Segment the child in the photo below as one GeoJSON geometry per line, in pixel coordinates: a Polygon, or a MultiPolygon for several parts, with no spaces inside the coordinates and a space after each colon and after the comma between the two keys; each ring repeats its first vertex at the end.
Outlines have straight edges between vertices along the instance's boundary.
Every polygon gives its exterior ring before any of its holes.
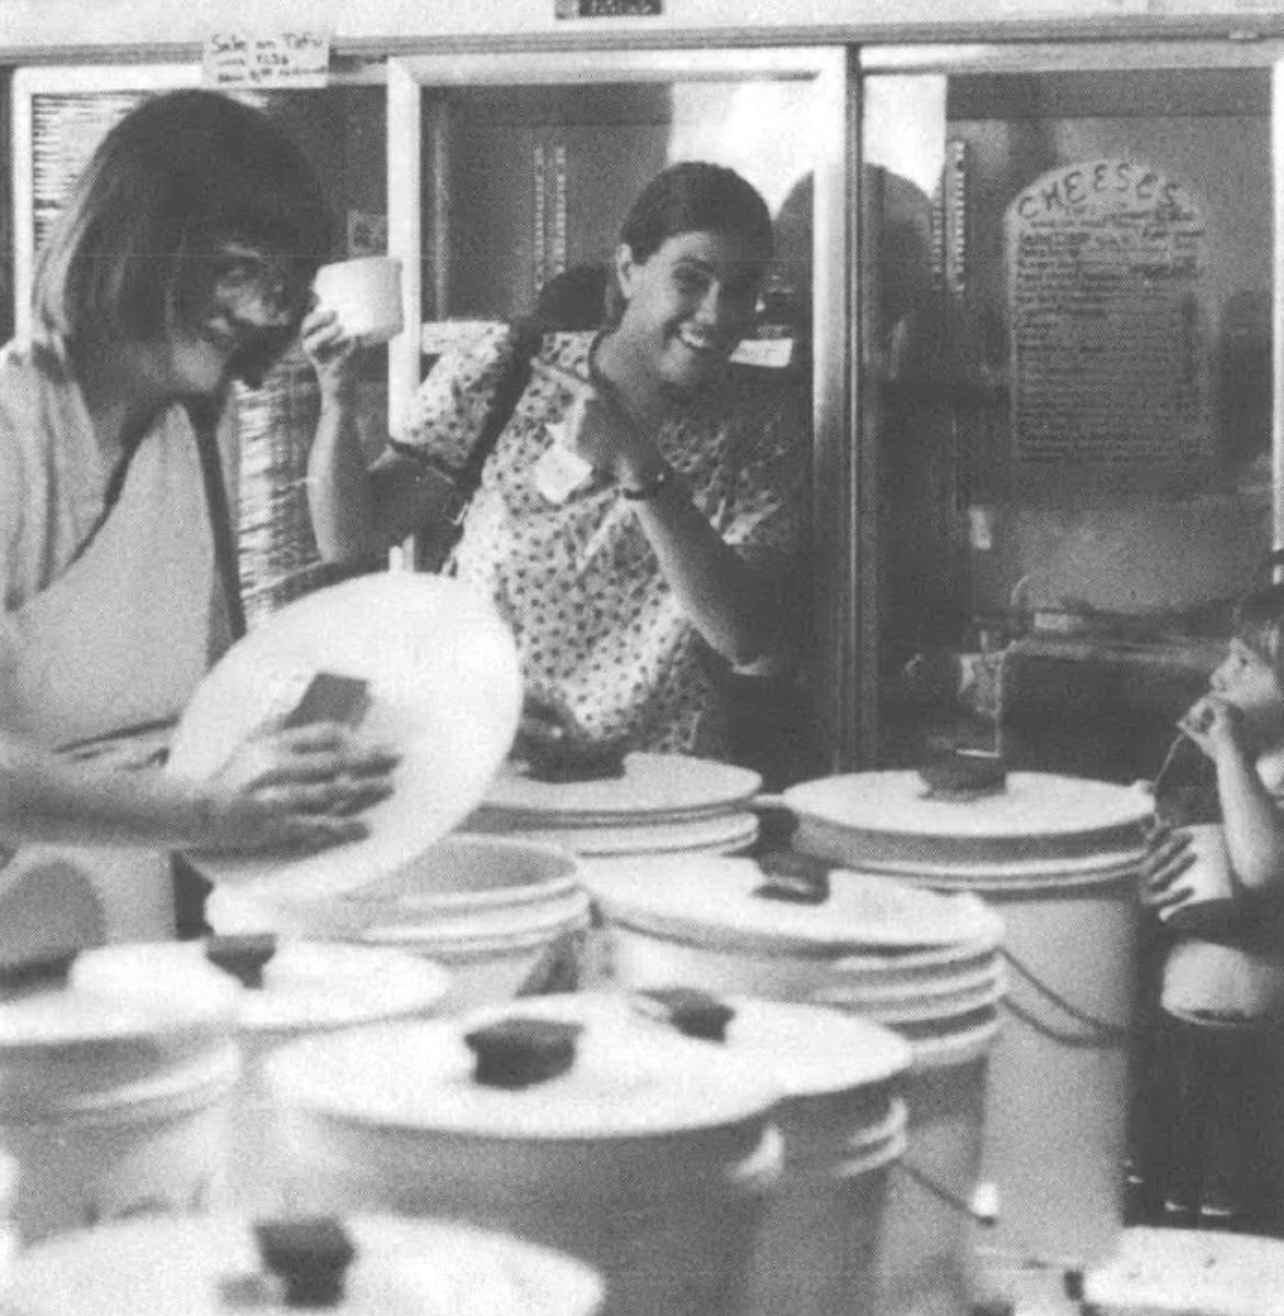
{"type": "Polygon", "coordinates": [[[1284,584],[1257,590],[1241,601],[1225,658],[1211,675],[1209,690],[1181,720],[1181,733],[1155,783],[1158,823],[1142,871],[1142,902],[1159,917],[1143,938],[1142,980],[1148,1000],[1142,1012],[1148,1028],[1139,1041],[1138,1098],[1132,1152],[1153,1210],[1219,1217],[1244,1227],[1275,1229],[1283,1218],[1280,1188],[1284,1186],[1284,1123],[1279,1114],[1279,1028],[1284,1016],[1284,943],[1278,911],[1284,908],[1284,584]],[[1230,879],[1229,899],[1202,906],[1192,880],[1198,859],[1188,825],[1220,821],[1230,879]]]}
{"type": "Polygon", "coordinates": [[[1182,745],[1176,746],[1155,784],[1157,811],[1163,820],[1152,837],[1144,874],[1143,902],[1162,917],[1189,899],[1190,893],[1180,880],[1196,860],[1188,835],[1179,825],[1221,817],[1237,903],[1248,917],[1284,898],[1284,692],[1284,585],[1275,585],[1254,592],[1241,601],[1226,657],[1210,677],[1210,689],[1181,720],[1183,739],[1203,753],[1205,791],[1198,781],[1172,790],[1165,783],[1181,765],[1182,745]]]}

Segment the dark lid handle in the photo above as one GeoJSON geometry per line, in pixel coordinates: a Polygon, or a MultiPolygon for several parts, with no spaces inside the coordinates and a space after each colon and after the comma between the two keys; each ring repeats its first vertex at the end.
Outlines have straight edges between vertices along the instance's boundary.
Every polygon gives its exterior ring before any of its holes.
{"type": "Polygon", "coordinates": [[[207,960],[219,968],[235,976],[247,988],[261,989],[263,985],[263,971],[277,950],[277,939],[272,933],[213,936],[206,939],[205,952],[207,960]]]}
{"type": "Polygon", "coordinates": [[[686,1036],[724,1043],[728,1026],[735,1016],[735,1010],[715,996],[699,989],[680,987],[647,989],[639,994],[648,1001],[656,1003],[663,1009],[666,1021],[686,1036]]]}
{"type": "Polygon", "coordinates": [[[78,953],[76,949],[61,949],[49,951],[17,961],[0,964],[0,995],[22,992],[32,988],[66,985],[74,962],[78,953]]]}
{"type": "Polygon", "coordinates": [[[516,1089],[547,1081],[567,1071],[574,1063],[577,1037],[583,1029],[578,1024],[530,1017],[511,1017],[477,1028],[465,1035],[464,1040],[477,1057],[473,1075],[476,1082],[487,1086],[516,1089]]]}
{"type": "Polygon", "coordinates": [[[823,904],[830,896],[830,865],[822,860],[792,850],[771,850],[758,857],[757,864],[767,879],[752,892],[758,898],[814,905],[823,904]]]}
{"type": "Polygon", "coordinates": [[[341,1221],[333,1217],[320,1216],[283,1220],[258,1221],[253,1226],[263,1267],[283,1281],[286,1289],[285,1303],[289,1307],[318,1309],[337,1306],[343,1296],[345,1274],[356,1256],[356,1249],[341,1221]]]}

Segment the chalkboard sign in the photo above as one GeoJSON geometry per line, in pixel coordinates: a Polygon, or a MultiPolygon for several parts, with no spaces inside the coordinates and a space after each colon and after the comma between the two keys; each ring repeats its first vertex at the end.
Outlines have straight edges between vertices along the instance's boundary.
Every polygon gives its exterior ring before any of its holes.
{"type": "Polygon", "coordinates": [[[1207,368],[1206,232],[1201,209],[1182,185],[1139,161],[1102,159],[1064,166],[1040,176],[1011,202],[1005,216],[1008,303],[1011,329],[1012,445],[1014,461],[1022,465],[1193,468],[1211,456],[1207,368]]]}

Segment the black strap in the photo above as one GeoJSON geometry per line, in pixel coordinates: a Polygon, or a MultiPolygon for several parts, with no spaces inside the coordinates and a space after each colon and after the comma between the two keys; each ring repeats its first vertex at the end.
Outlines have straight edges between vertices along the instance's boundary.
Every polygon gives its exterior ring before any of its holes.
{"type": "MultiPolygon", "coordinates": [[[[538,326],[523,324],[514,327],[513,354],[491,400],[476,439],[464,462],[453,472],[442,472],[453,484],[455,489],[450,516],[457,538],[467,509],[480,483],[483,470],[529,381],[532,371],[532,360],[542,341],[542,331],[538,326]]],[[[435,459],[416,445],[402,443],[390,441],[390,448],[399,455],[408,457],[424,465],[437,467],[435,459]]]]}
{"type": "Polygon", "coordinates": [[[467,458],[455,475],[456,488],[465,505],[470,501],[480,483],[482,471],[529,381],[532,370],[532,359],[542,339],[538,329],[521,326],[514,330],[514,351],[509,366],[494,395],[477,438],[467,458]]]}
{"type": "Polygon", "coordinates": [[[232,640],[240,639],[246,632],[246,621],[241,594],[237,552],[228,500],[223,475],[217,435],[219,409],[209,401],[200,398],[186,404],[195,435],[202,468],[206,501],[213,538],[216,567],[224,596],[232,640]]]}

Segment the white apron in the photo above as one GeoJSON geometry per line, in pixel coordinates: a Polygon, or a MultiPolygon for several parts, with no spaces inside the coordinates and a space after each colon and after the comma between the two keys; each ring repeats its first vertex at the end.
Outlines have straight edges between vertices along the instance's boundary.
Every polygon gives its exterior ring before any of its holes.
{"type": "MultiPolygon", "coordinates": [[[[55,581],[7,616],[6,623],[17,635],[6,677],[5,704],[15,730],[50,748],[178,715],[210,662],[215,573],[213,546],[195,437],[184,412],[175,409],[146,437],[132,459],[118,502],[87,548],[55,581]]],[[[151,940],[173,935],[174,911],[168,853],[151,850],[36,845],[20,847],[0,870],[0,954],[4,957],[111,940],[151,940]]]]}

